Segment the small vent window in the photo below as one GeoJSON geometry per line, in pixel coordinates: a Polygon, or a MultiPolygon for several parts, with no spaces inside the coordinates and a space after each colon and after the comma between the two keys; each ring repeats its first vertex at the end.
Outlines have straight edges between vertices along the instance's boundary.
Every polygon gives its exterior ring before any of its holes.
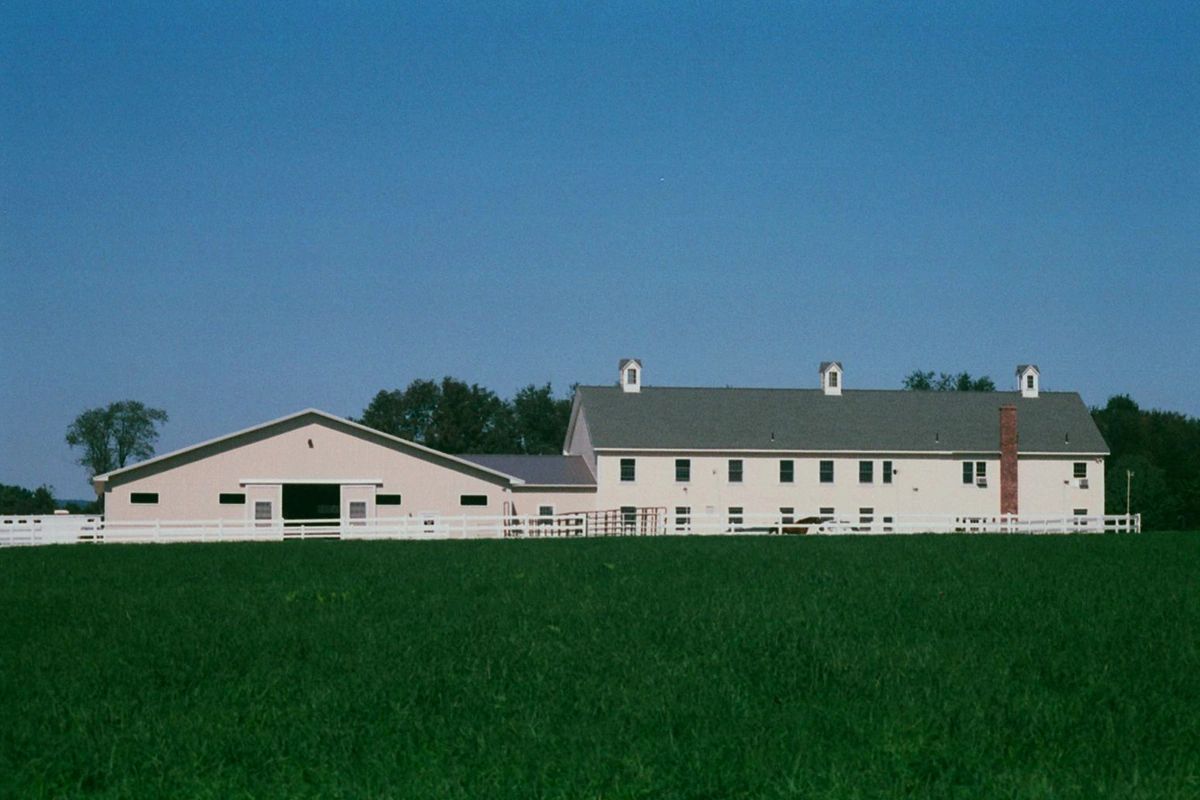
{"type": "Polygon", "coordinates": [[[272,505],[271,501],[256,501],[254,505],[254,517],[256,521],[269,521],[273,518],[272,505]]]}
{"type": "Polygon", "coordinates": [[[402,499],[402,495],[398,494],[376,494],[376,504],[380,505],[397,506],[401,505],[402,499]]]}
{"type": "Polygon", "coordinates": [[[351,501],[349,504],[349,518],[352,520],[362,520],[366,518],[366,513],[367,505],[365,501],[351,501]]]}
{"type": "Polygon", "coordinates": [[[130,494],[130,502],[133,504],[157,504],[159,501],[159,494],[155,492],[135,492],[130,494]]]}
{"type": "Polygon", "coordinates": [[[488,502],[487,495],[477,495],[465,494],[460,496],[460,506],[486,506],[488,502]]]}
{"type": "Polygon", "coordinates": [[[219,504],[226,505],[244,505],[246,502],[246,497],[245,493],[219,493],[219,504]]]}

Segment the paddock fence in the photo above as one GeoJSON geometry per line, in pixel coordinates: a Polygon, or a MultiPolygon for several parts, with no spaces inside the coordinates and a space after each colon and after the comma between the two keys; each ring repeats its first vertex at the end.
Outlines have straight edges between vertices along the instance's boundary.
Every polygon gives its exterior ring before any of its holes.
{"type": "Polygon", "coordinates": [[[670,514],[665,508],[640,508],[539,516],[422,516],[389,518],[250,521],[244,520],[105,522],[104,517],[76,515],[23,515],[0,517],[0,547],[76,543],[136,543],[274,541],[316,539],[377,540],[527,539],[620,536],[706,535],[828,535],[1141,533],[1141,514],[1123,515],[1042,517],[961,515],[803,516],[791,514],[670,514]]]}

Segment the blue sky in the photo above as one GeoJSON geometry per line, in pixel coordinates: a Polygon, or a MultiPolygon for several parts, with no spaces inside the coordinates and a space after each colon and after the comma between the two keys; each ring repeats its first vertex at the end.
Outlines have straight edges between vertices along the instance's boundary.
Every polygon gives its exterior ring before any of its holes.
{"type": "Polygon", "coordinates": [[[309,406],[357,415],[377,390],[447,373],[509,394],[526,383],[612,382],[619,356],[642,356],[648,384],[815,387],[819,360],[843,360],[848,387],[892,388],[915,368],[988,374],[1007,389],[1017,362],[1041,364],[1044,389],[1078,390],[1090,405],[1124,391],[1144,405],[1200,414],[1200,4],[930,3],[888,10],[873,4],[573,4],[361,5],[5,4],[0,23],[0,483],[52,484],[61,497],[87,496],[87,484],[62,436],[76,412],[122,398],[139,399],[169,411],[160,453],[309,406]]]}

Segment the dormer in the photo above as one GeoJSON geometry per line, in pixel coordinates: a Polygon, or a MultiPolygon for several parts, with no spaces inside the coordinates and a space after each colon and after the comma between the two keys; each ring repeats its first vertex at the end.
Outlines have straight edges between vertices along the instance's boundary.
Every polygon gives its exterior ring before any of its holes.
{"type": "Polygon", "coordinates": [[[639,359],[622,359],[619,363],[619,383],[623,391],[628,392],[636,393],[640,391],[643,376],[642,371],[642,365],[639,359]]]}
{"type": "Polygon", "coordinates": [[[821,388],[824,394],[830,396],[841,396],[843,380],[843,368],[840,362],[834,361],[832,362],[822,362],[820,365],[820,376],[821,388]]]}
{"type": "Polygon", "coordinates": [[[1023,397],[1028,398],[1037,398],[1039,393],[1040,375],[1038,367],[1032,364],[1024,364],[1018,366],[1016,372],[1018,383],[1018,387],[1023,397]]]}

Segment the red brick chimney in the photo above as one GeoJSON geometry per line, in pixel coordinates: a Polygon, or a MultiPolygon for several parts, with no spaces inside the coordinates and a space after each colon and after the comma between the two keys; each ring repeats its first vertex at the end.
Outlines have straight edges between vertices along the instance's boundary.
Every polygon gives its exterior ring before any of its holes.
{"type": "Polygon", "coordinates": [[[1017,409],[1015,405],[1005,405],[1000,407],[1000,515],[1018,515],[1018,455],[1017,409]]]}

